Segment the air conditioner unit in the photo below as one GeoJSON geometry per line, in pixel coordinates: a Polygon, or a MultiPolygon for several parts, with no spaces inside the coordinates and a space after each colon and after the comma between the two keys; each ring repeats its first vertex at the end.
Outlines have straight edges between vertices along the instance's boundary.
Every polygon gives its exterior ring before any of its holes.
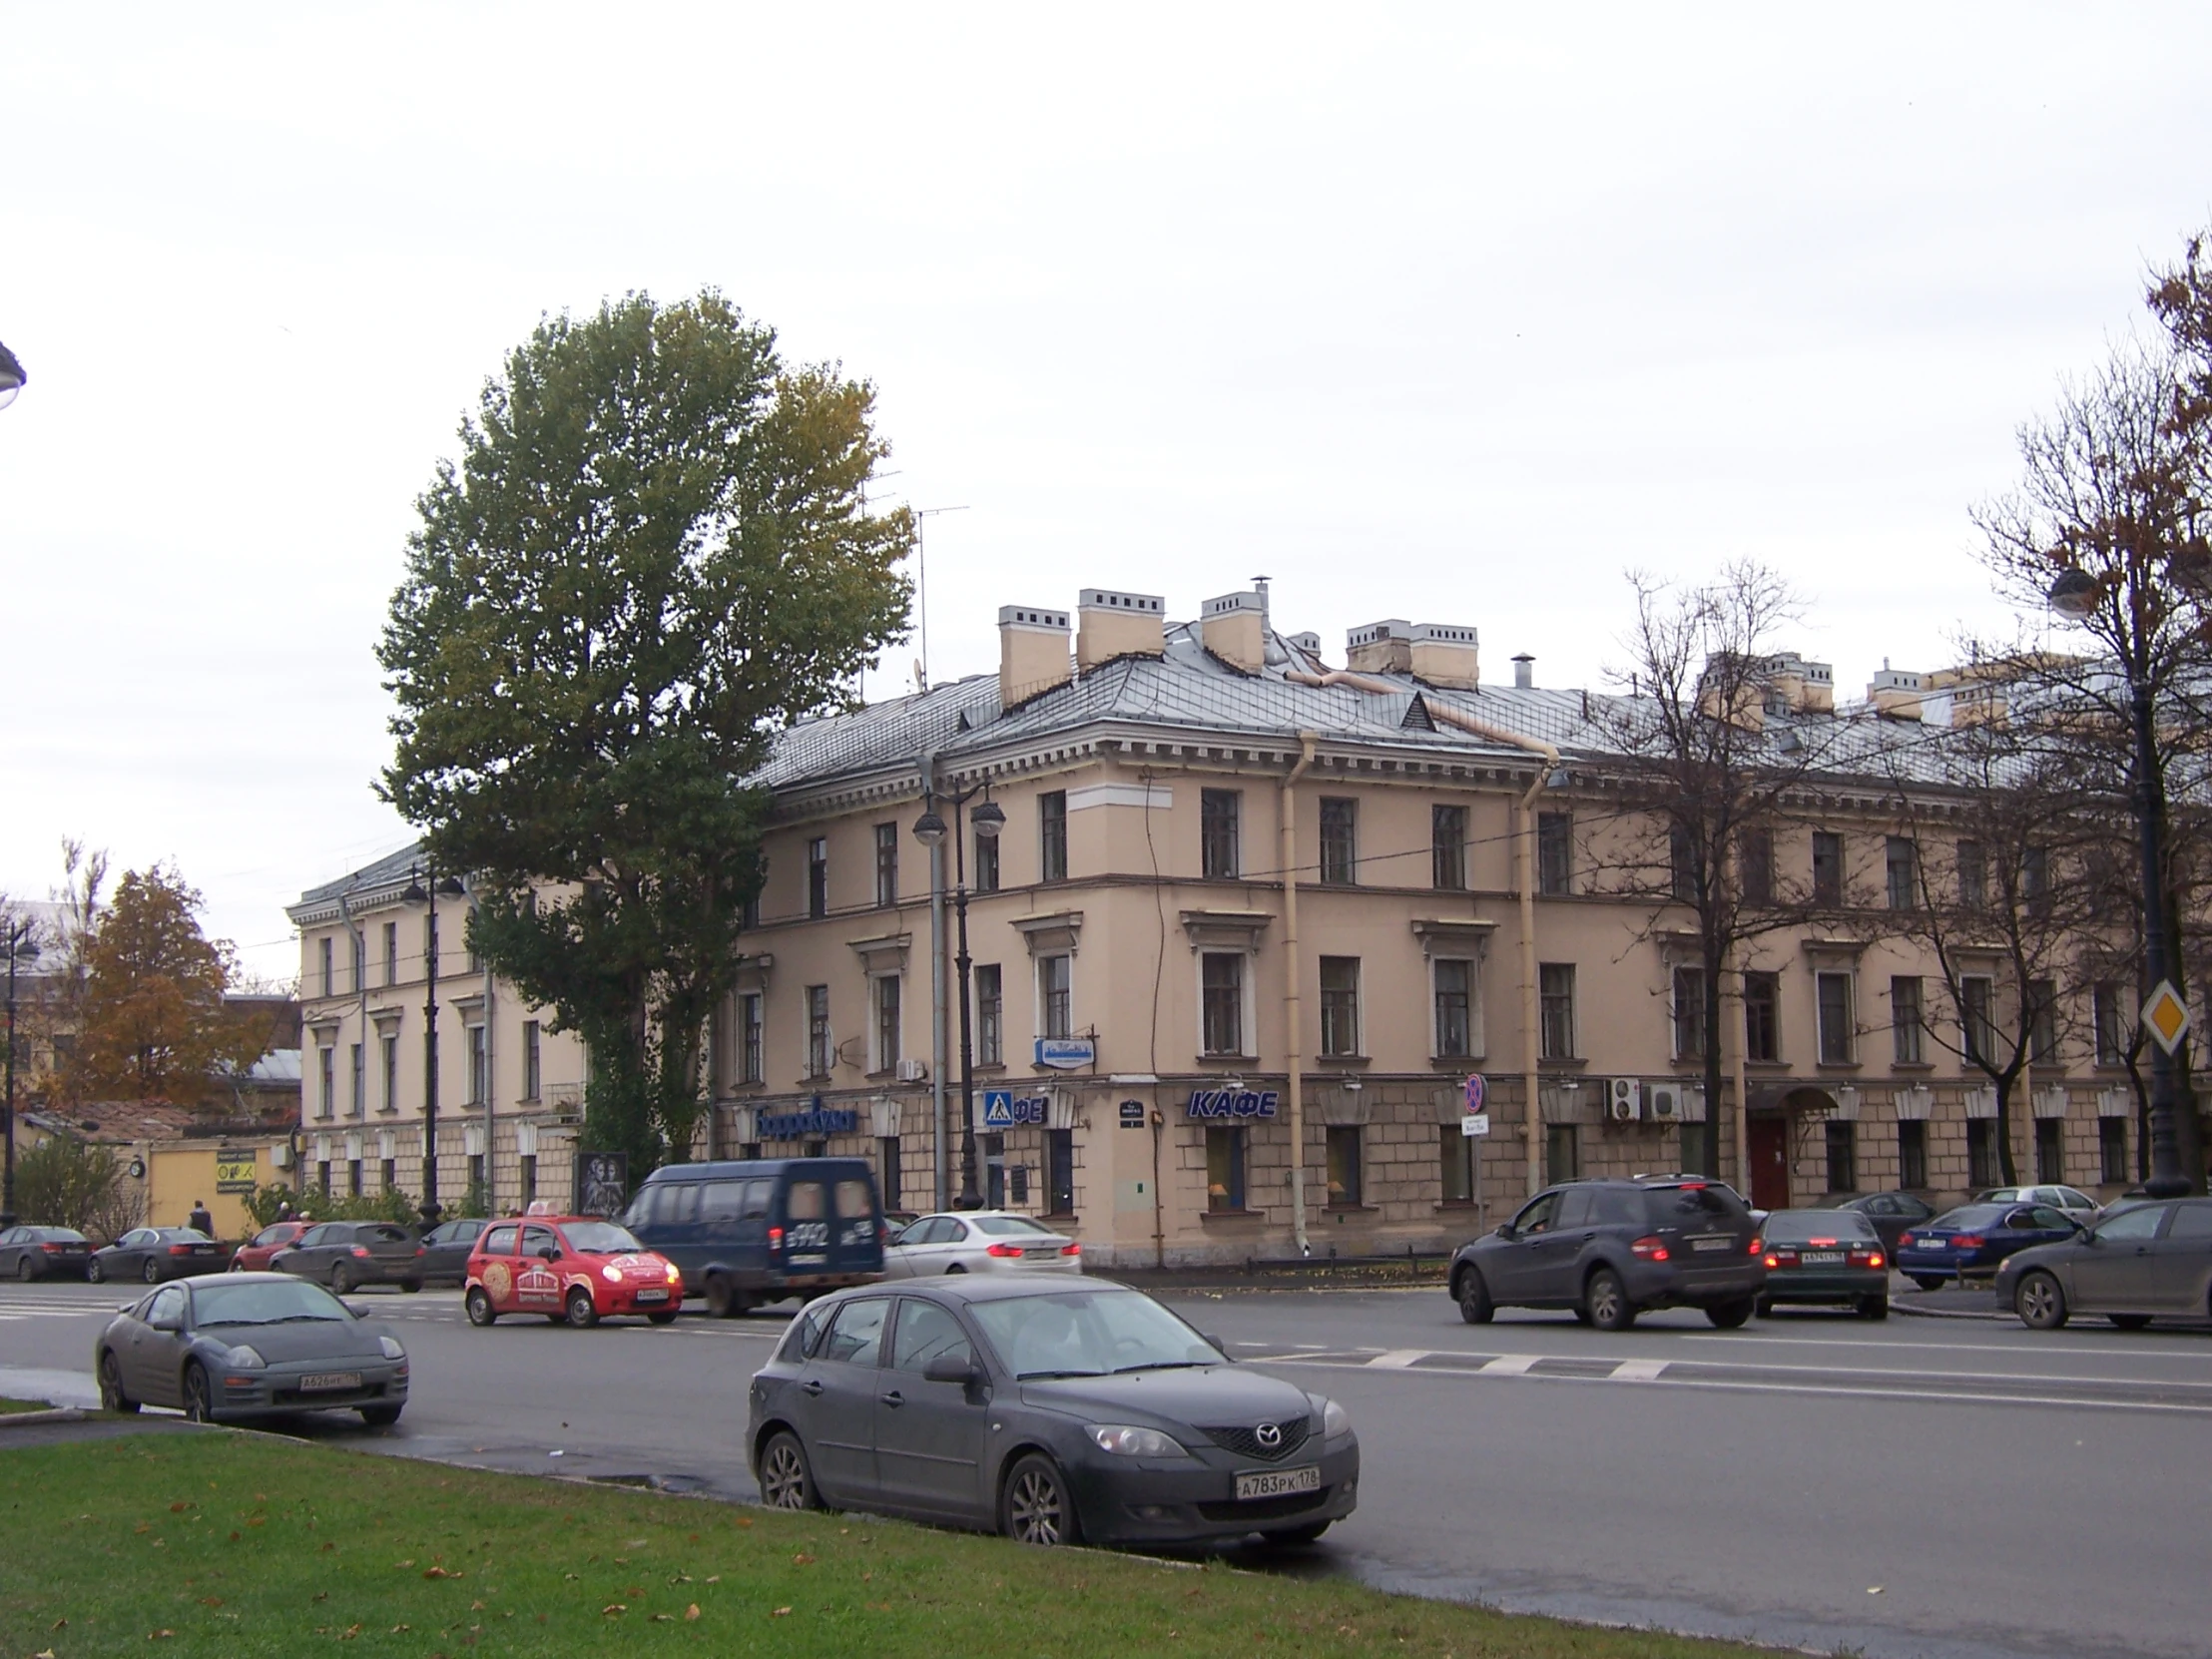
{"type": "Polygon", "coordinates": [[[926,1064],[918,1059],[909,1058],[896,1061],[895,1074],[897,1081],[904,1083],[913,1083],[925,1080],[927,1073],[926,1064]]]}
{"type": "Polygon", "coordinates": [[[1653,1083],[1647,1093],[1650,1118],[1658,1122],[1680,1122],[1683,1114],[1683,1087],[1671,1081],[1653,1083]]]}
{"type": "Polygon", "coordinates": [[[1614,1121],[1628,1122],[1637,1121],[1642,1115],[1642,1084],[1640,1079],[1621,1077],[1610,1080],[1607,1087],[1607,1114],[1614,1121]]]}

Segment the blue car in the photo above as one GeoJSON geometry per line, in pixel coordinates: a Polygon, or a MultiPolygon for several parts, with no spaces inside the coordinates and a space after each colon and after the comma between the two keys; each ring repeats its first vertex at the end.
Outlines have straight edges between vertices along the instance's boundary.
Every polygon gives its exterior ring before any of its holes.
{"type": "Polygon", "coordinates": [[[2004,1259],[2028,1247],[2070,1240],[2080,1229],[2061,1212],[2048,1206],[2012,1204],[1968,1204],[1914,1226],[1901,1236],[1895,1258],[1896,1267],[1924,1290],[1935,1290],[1949,1280],[1993,1276],[2004,1259]]]}

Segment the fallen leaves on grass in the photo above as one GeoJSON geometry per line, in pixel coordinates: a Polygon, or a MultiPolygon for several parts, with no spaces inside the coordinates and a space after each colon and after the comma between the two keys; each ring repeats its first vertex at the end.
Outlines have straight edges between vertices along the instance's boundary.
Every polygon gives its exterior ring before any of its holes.
{"type": "Polygon", "coordinates": [[[794,1564],[801,1565],[814,1564],[817,1558],[813,1555],[802,1552],[794,1554],[793,1559],[794,1564]]]}
{"type": "Polygon", "coordinates": [[[698,1603],[690,1603],[687,1608],[684,1616],[687,1621],[696,1621],[703,1615],[698,1603]]]}
{"type": "Polygon", "coordinates": [[[791,1615],[793,1608],[789,1605],[774,1609],[771,1615],[773,1617],[783,1617],[791,1615]]]}

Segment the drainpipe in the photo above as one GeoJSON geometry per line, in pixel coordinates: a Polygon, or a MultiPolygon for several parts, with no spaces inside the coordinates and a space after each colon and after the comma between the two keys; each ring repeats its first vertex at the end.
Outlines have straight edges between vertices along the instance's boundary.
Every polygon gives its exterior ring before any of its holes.
{"type": "MultiPolygon", "coordinates": [[[[482,988],[484,1045],[483,1096],[481,1103],[485,1169],[484,1188],[488,1209],[495,1215],[499,1213],[496,1191],[496,1017],[495,982],[493,970],[487,956],[482,966],[482,988]]],[[[466,879],[472,921],[480,910],[480,900],[471,877],[466,879]]]]}
{"type": "MultiPolygon", "coordinates": [[[[368,1025],[366,985],[366,959],[365,939],[351,916],[349,904],[350,884],[339,892],[341,922],[349,937],[356,989],[361,1065],[360,1085],[362,1090],[361,1119],[365,1124],[366,1093],[365,1074],[369,1056],[367,1042],[368,1025]]],[[[349,1073],[348,1089],[352,1087],[349,1073]]]]}
{"type": "Polygon", "coordinates": [[[1295,1243],[1301,1256],[1310,1256],[1305,1198],[1301,967],[1298,945],[1298,876],[1295,787],[1314,761],[1318,737],[1313,731],[1300,732],[1301,755],[1280,786],[1280,858],[1284,887],[1286,984],[1284,1002],[1287,1031],[1287,1066],[1291,1137],[1290,1179],[1295,1243]]]}

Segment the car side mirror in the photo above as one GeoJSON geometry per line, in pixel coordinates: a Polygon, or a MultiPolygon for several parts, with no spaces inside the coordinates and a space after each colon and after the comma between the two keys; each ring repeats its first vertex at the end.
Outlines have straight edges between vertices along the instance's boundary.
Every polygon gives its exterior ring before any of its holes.
{"type": "Polygon", "coordinates": [[[1510,1241],[1518,1236],[1512,1223],[1508,1222],[1499,1225],[1494,1231],[1494,1236],[1500,1239],[1510,1241]]]}
{"type": "Polygon", "coordinates": [[[175,1333],[181,1330],[181,1321],[173,1317],[165,1317],[149,1321],[150,1328],[159,1331],[167,1333],[175,1333]]]}
{"type": "Polygon", "coordinates": [[[1215,1334],[1201,1332],[1201,1338],[1221,1355],[1226,1362],[1235,1363],[1229,1352],[1229,1344],[1215,1334]]]}
{"type": "Polygon", "coordinates": [[[979,1386],[986,1380],[981,1368],[970,1355],[944,1354],[933,1358],[926,1364],[923,1375],[925,1381],[932,1382],[953,1383],[969,1386],[979,1386]]]}
{"type": "Polygon", "coordinates": [[[370,1317],[371,1311],[366,1305],[358,1302],[346,1301],[341,1304],[350,1316],[357,1320],[362,1320],[370,1317]]]}

